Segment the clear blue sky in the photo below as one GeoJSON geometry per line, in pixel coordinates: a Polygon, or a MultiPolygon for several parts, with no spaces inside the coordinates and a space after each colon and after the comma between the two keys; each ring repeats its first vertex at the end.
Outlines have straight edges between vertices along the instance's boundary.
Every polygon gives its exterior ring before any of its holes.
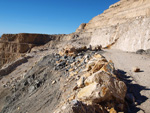
{"type": "Polygon", "coordinates": [[[95,16],[99,14],[100,14],[112,4],[120,0],[0,0],[0,35],[4,33],[33,33],[54,34],[66,34],[74,32],[78,26],[82,23],[87,23],[95,16]]]}

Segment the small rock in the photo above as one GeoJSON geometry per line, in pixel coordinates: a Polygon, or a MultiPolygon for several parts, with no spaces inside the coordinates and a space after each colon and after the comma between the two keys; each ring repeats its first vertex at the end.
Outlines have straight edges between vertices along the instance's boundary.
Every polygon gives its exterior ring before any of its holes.
{"type": "Polygon", "coordinates": [[[138,102],[136,102],[133,104],[137,106],[138,104],[138,102]]]}
{"type": "Polygon", "coordinates": [[[34,86],[30,86],[28,89],[29,94],[30,93],[34,91],[35,89],[35,87],[34,86]]]}
{"type": "Polygon", "coordinates": [[[109,113],[117,113],[115,109],[113,108],[111,108],[109,113]]]}
{"type": "Polygon", "coordinates": [[[73,90],[77,90],[78,88],[77,84],[76,86],[74,86],[73,90]]]}
{"type": "Polygon", "coordinates": [[[140,49],[136,51],[136,54],[142,54],[146,53],[145,50],[141,49],[140,49]]]}
{"type": "Polygon", "coordinates": [[[52,80],[52,85],[56,83],[55,79],[53,82],[52,80]]]}
{"type": "Polygon", "coordinates": [[[78,100],[73,100],[72,99],[71,104],[75,104],[74,105],[78,104],[78,100]]]}
{"type": "Polygon", "coordinates": [[[77,82],[77,84],[78,88],[83,87],[84,87],[84,83],[85,77],[81,77],[77,82]]]}
{"type": "Polygon", "coordinates": [[[140,68],[136,67],[133,67],[132,71],[135,72],[140,72],[140,68]]]}

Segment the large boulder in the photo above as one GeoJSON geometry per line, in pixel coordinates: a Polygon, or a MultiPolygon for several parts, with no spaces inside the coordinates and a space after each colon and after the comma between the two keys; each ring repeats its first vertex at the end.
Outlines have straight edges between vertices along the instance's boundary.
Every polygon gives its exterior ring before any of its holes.
{"type": "Polygon", "coordinates": [[[97,72],[92,75],[85,80],[85,85],[87,85],[87,86],[80,90],[77,96],[80,101],[95,103],[100,103],[106,101],[108,101],[114,99],[119,102],[125,101],[124,100],[126,94],[127,88],[124,82],[118,80],[111,75],[107,74],[106,72],[100,71],[98,72],[97,72]]]}

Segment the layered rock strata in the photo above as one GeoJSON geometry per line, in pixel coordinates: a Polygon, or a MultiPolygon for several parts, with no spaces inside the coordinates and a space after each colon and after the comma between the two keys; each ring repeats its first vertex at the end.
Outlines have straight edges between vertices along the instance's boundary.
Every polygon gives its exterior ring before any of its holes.
{"type": "Polygon", "coordinates": [[[47,43],[57,37],[59,36],[57,35],[50,35],[36,34],[32,34],[23,33],[19,34],[6,34],[2,35],[1,39],[0,40],[0,69],[4,64],[9,63],[15,60],[20,57],[25,55],[25,53],[30,52],[33,47],[43,45],[47,43]]]}
{"type": "Polygon", "coordinates": [[[93,35],[91,35],[91,40],[90,45],[96,45],[100,44],[104,47],[109,47],[126,51],[135,51],[139,49],[149,49],[150,47],[150,32],[149,28],[150,24],[150,1],[148,0],[120,0],[120,1],[112,5],[105,11],[101,14],[95,17],[86,24],[85,23],[83,28],[83,24],[77,29],[77,33],[80,29],[80,32],[89,32],[93,35]]]}

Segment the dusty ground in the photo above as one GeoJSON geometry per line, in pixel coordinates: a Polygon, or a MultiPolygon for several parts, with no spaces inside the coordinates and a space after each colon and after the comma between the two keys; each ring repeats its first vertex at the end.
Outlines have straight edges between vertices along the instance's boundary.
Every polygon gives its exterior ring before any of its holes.
{"type": "Polygon", "coordinates": [[[137,112],[141,113],[146,112],[144,113],[149,113],[150,99],[150,55],[142,55],[133,53],[125,52],[118,50],[103,50],[105,51],[103,55],[108,59],[112,60],[114,63],[117,71],[121,73],[121,79],[124,79],[128,85],[128,92],[132,93],[135,98],[135,106],[137,103],[137,106],[135,108],[133,104],[129,106],[132,112],[137,112]],[[132,71],[132,68],[136,66],[139,67],[141,70],[141,72],[136,73],[132,71]]]}

